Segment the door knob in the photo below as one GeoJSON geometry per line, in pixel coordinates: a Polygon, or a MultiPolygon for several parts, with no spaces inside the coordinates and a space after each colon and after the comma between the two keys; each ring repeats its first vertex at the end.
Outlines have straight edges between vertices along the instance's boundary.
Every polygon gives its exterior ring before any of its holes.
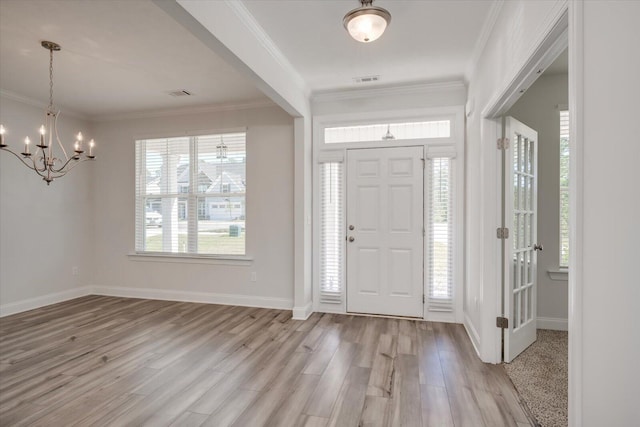
{"type": "Polygon", "coordinates": [[[352,242],[356,239],[352,236],[351,236],[348,238],[349,242],[352,242]]]}
{"type": "Polygon", "coordinates": [[[543,250],[543,245],[541,244],[534,244],[533,248],[534,250],[542,252],[543,250]]]}
{"type": "Polygon", "coordinates": [[[349,230],[353,230],[356,228],[352,225],[349,225],[349,230]]]}

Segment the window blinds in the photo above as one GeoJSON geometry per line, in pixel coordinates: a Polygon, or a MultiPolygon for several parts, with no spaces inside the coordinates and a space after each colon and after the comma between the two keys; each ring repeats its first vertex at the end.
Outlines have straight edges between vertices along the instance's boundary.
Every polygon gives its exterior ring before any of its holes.
{"type": "Polygon", "coordinates": [[[428,229],[428,311],[453,312],[453,242],[454,214],[453,210],[454,190],[452,183],[452,159],[448,157],[437,157],[429,159],[428,229]]]}
{"type": "Polygon", "coordinates": [[[183,253],[229,255],[243,255],[245,251],[246,133],[229,133],[224,134],[142,140],[136,141],[136,250],[142,252],[183,253]]]}
{"type": "Polygon", "coordinates": [[[560,254],[559,266],[563,267],[568,267],[569,261],[569,178],[570,158],[569,137],[569,111],[560,111],[560,180],[559,184],[560,192],[560,254]]]}
{"type": "Polygon", "coordinates": [[[449,138],[451,135],[451,120],[439,120],[437,121],[398,123],[390,123],[325,128],[324,133],[324,142],[327,144],[372,141],[381,141],[387,133],[387,129],[397,140],[432,138],[449,138]]]}
{"type": "Polygon", "coordinates": [[[342,304],[344,285],[343,264],[344,244],[343,221],[343,164],[339,162],[320,163],[320,303],[342,304]]]}

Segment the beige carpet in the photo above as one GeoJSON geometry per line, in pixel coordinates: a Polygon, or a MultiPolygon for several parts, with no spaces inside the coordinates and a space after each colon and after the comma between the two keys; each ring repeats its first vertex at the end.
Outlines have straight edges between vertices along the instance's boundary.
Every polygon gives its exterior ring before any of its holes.
{"type": "Polygon", "coordinates": [[[560,331],[537,330],[537,341],[511,362],[503,365],[519,393],[540,426],[545,427],[563,427],[568,425],[567,410],[568,368],[568,333],[560,331]]]}

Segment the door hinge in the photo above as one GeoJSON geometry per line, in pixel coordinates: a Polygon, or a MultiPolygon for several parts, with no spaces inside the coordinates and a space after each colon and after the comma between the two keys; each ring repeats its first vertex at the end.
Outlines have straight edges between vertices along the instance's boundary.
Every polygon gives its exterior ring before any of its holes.
{"type": "Polygon", "coordinates": [[[426,299],[424,293],[423,295],[423,299],[422,297],[423,303],[424,305],[426,303],[426,299]]]}
{"type": "Polygon", "coordinates": [[[500,227],[496,229],[497,233],[497,238],[500,239],[508,239],[509,237],[509,229],[505,227],[500,227]]]}
{"type": "Polygon", "coordinates": [[[498,139],[497,140],[497,149],[500,150],[505,150],[509,149],[510,145],[509,144],[509,138],[500,138],[498,139]]]}
{"type": "Polygon", "coordinates": [[[424,227],[423,226],[422,232],[423,230],[423,237],[427,236],[426,235],[426,231],[424,227]]]}
{"type": "Polygon", "coordinates": [[[425,158],[421,158],[422,163],[423,167],[424,170],[425,168],[426,161],[425,158]]]}
{"type": "Polygon", "coordinates": [[[496,326],[499,328],[504,329],[508,329],[508,318],[504,317],[497,317],[496,320],[496,326]]]}

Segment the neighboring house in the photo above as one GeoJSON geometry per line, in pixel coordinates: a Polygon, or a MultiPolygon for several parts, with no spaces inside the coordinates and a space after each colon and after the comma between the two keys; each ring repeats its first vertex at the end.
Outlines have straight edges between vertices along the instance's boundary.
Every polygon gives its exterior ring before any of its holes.
{"type": "MultiPolygon", "coordinates": [[[[206,193],[205,197],[198,197],[198,220],[244,220],[246,213],[245,195],[246,191],[246,177],[245,168],[236,168],[232,162],[218,163],[201,160],[198,165],[199,170],[197,184],[199,193],[206,193]]],[[[190,182],[190,174],[186,164],[182,164],[177,167],[177,175],[178,193],[188,193],[190,182]]],[[[147,194],[159,194],[161,189],[161,176],[147,182],[147,194]]],[[[187,217],[187,199],[180,199],[178,207],[178,218],[185,221],[187,217]]],[[[161,199],[151,198],[147,200],[147,210],[161,212],[161,199]]]]}

